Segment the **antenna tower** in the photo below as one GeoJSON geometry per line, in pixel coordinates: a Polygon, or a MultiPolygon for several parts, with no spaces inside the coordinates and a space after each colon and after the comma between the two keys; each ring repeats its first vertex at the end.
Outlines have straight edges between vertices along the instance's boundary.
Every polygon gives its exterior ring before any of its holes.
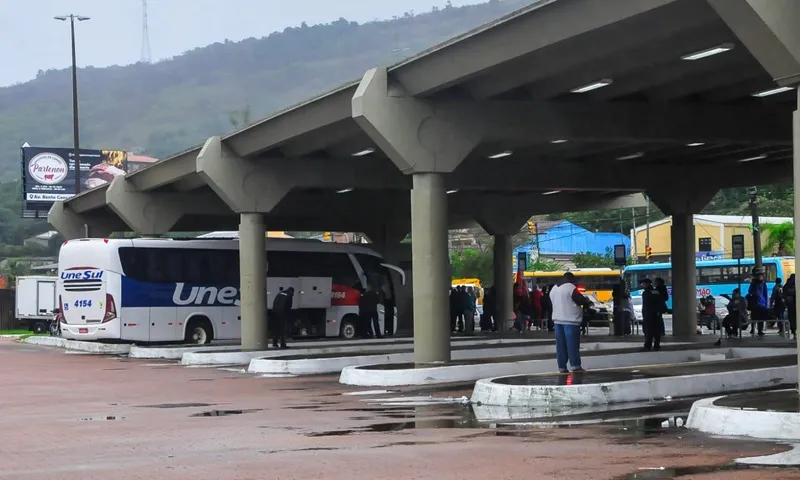
{"type": "Polygon", "coordinates": [[[142,0],[142,32],[141,55],[141,62],[146,63],[151,63],[151,50],[149,38],[148,22],[147,5],[147,0],[142,0]]]}

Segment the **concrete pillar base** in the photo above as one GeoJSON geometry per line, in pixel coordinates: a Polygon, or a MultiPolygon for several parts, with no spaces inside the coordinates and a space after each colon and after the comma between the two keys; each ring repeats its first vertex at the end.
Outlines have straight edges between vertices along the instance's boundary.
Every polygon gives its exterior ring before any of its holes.
{"type": "Polygon", "coordinates": [[[695,230],[693,222],[693,214],[674,214],[672,216],[671,242],[672,256],[672,283],[673,327],[673,335],[679,339],[690,340],[696,338],[696,315],[697,309],[695,247],[695,230]]]}
{"type": "Polygon", "coordinates": [[[513,302],[513,289],[512,254],[512,239],[510,235],[494,235],[494,242],[493,257],[494,283],[497,309],[495,321],[499,332],[503,332],[512,318],[513,302]]]}
{"type": "Polygon", "coordinates": [[[255,351],[267,349],[268,344],[266,282],[267,271],[266,252],[266,231],[263,214],[254,213],[242,213],[240,217],[239,234],[240,266],[241,339],[241,349],[255,351]]]}
{"type": "Polygon", "coordinates": [[[447,195],[442,174],[430,173],[415,173],[413,177],[413,188],[411,193],[412,242],[413,295],[414,299],[414,359],[416,363],[445,362],[450,361],[450,336],[448,291],[450,283],[449,277],[447,211],[447,195]]]}

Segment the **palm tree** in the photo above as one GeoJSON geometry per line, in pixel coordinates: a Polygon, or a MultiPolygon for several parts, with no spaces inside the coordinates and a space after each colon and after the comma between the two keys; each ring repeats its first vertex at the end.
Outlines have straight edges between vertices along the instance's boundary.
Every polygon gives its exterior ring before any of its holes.
{"type": "Polygon", "coordinates": [[[794,225],[791,221],[778,224],[766,224],[761,226],[762,231],[766,232],[766,236],[765,243],[763,247],[764,251],[776,254],[782,256],[794,255],[795,251],[794,245],[795,245],[794,225]]]}

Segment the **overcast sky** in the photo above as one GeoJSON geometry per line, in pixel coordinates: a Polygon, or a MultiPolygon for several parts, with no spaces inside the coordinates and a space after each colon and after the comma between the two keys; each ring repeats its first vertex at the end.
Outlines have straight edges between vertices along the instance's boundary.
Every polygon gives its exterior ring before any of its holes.
{"type": "MultiPolygon", "coordinates": [[[[78,66],[99,66],[122,65],[137,62],[141,55],[142,23],[141,0],[0,0],[0,47],[0,87],[33,79],[39,69],[62,68],[71,65],[68,23],[55,21],[52,16],[72,13],[92,17],[89,21],[76,24],[78,66]]],[[[188,50],[227,39],[238,40],[250,37],[260,37],[289,26],[296,26],[305,21],[309,24],[324,23],[343,17],[353,21],[363,22],[375,19],[385,19],[412,10],[419,12],[429,11],[434,5],[444,6],[447,0],[148,0],[149,34],[153,60],[172,57],[188,50]]],[[[454,6],[480,3],[486,0],[450,0],[454,6]]]]}

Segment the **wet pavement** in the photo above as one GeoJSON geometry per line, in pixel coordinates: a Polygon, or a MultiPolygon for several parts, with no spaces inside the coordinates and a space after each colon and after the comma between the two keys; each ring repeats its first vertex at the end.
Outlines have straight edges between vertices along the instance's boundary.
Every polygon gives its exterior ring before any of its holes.
{"type": "Polygon", "coordinates": [[[610,413],[588,413],[539,422],[477,422],[472,407],[461,402],[472,391],[471,383],[371,391],[339,385],[335,376],[288,378],[263,378],[215,368],[184,368],[175,363],[83,355],[67,355],[56,349],[24,347],[0,339],[0,383],[5,387],[0,405],[0,478],[5,480],[164,479],[304,479],[349,480],[354,478],[438,480],[443,479],[608,479],[641,478],[800,479],[797,470],[728,468],[737,457],[775,454],[789,449],[782,445],[712,438],[674,426],[670,419],[686,418],[691,400],[635,405],[610,413]]]}
{"type": "Polygon", "coordinates": [[[793,389],[791,390],[785,390],[765,392],[758,392],[744,393],[729,395],[714,401],[715,405],[746,410],[794,413],[800,413],[800,397],[797,390],[793,389]]]}

